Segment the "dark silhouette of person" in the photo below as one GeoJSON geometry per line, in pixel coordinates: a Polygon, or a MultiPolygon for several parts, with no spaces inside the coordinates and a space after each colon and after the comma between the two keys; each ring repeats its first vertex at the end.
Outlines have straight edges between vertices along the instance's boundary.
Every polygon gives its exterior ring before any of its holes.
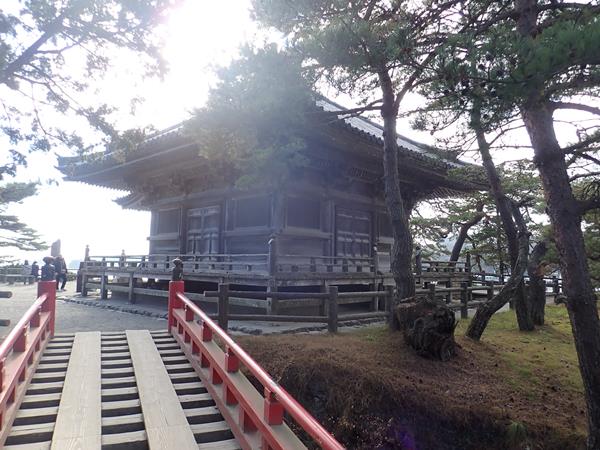
{"type": "Polygon", "coordinates": [[[31,270],[31,266],[29,264],[28,260],[25,260],[21,270],[22,279],[25,285],[29,283],[29,278],[31,270]]]}
{"type": "Polygon", "coordinates": [[[65,261],[62,255],[58,255],[54,260],[54,265],[56,277],[56,286],[57,290],[64,291],[67,280],[67,269],[65,261]],[[60,289],[58,288],[60,283],[60,289]]]}
{"type": "Polygon", "coordinates": [[[33,276],[35,282],[36,281],[37,281],[39,277],[40,268],[36,261],[35,260],[32,264],[31,269],[31,276],[33,276]]]}
{"type": "Polygon", "coordinates": [[[47,256],[43,258],[44,265],[41,269],[41,281],[54,281],[56,272],[53,264],[54,258],[50,257],[51,256],[47,256]]]}

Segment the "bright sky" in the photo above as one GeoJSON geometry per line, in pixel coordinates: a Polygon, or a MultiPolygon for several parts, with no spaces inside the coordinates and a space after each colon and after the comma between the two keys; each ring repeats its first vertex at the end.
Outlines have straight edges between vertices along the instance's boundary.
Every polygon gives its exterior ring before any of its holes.
{"type": "MultiPolygon", "coordinates": [[[[190,110],[203,104],[210,84],[215,80],[212,70],[215,66],[226,64],[235,56],[238,48],[243,42],[260,39],[260,34],[249,16],[249,2],[245,0],[230,0],[222,2],[187,0],[171,14],[167,27],[167,36],[164,56],[170,64],[170,70],[164,81],[154,80],[134,83],[126,60],[108,75],[104,89],[113,98],[109,100],[118,104],[119,99],[128,97],[134,92],[141,94],[146,100],[133,117],[127,114],[129,108],[123,108],[123,128],[152,125],[159,129],[175,124],[186,118],[190,110]]],[[[59,181],[58,185],[44,185],[37,196],[27,199],[20,205],[16,205],[9,210],[39,232],[49,243],[61,238],[63,255],[67,261],[83,258],[85,245],[90,245],[92,255],[118,255],[123,248],[129,254],[147,254],[150,217],[148,212],[123,210],[111,201],[127,193],[70,182],[59,181]]],[[[18,180],[60,180],[60,173],[54,169],[56,162],[55,155],[39,155],[30,156],[28,168],[19,171],[18,180]]],[[[19,259],[40,260],[47,252],[22,252],[5,248],[0,254],[9,255],[19,259]]]]}
{"type": "MultiPolygon", "coordinates": [[[[123,129],[152,125],[158,129],[168,127],[188,117],[189,111],[205,102],[209,86],[216,80],[212,70],[217,66],[226,64],[235,56],[240,45],[247,41],[262,42],[266,36],[250,19],[248,0],[208,1],[186,0],[172,13],[167,25],[164,55],[170,66],[170,71],[163,81],[155,80],[133,81],[136,68],[129,65],[129,61],[119,59],[99,88],[102,96],[107,97],[109,103],[122,104],[119,122],[123,129]],[[133,95],[142,95],[146,100],[132,116],[123,100],[133,95]]],[[[54,167],[56,163],[55,155],[30,155],[28,168],[19,171],[18,180],[59,180],[57,185],[43,185],[39,194],[13,207],[9,211],[40,232],[48,243],[61,238],[63,255],[67,261],[83,258],[85,245],[90,245],[92,255],[118,255],[123,248],[127,254],[147,254],[150,217],[148,212],[123,210],[112,201],[126,193],[60,180],[60,174],[54,167]]],[[[400,121],[399,132],[414,139],[432,143],[432,137],[410,130],[406,121],[400,121]]],[[[28,253],[6,249],[2,253],[19,259],[40,260],[48,252],[28,253]]],[[[336,99],[346,104],[351,103],[349,98],[336,99]]],[[[411,103],[418,104],[418,99],[412,99],[411,103]]]]}

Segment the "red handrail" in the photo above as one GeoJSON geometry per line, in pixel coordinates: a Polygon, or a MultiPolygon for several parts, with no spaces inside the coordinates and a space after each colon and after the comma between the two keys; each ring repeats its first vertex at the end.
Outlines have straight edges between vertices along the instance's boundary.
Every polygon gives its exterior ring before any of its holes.
{"type": "Polygon", "coordinates": [[[270,395],[269,401],[280,404],[287,413],[295,420],[297,424],[311,436],[319,446],[327,450],[344,450],[343,446],[302,406],[283,388],[273,380],[265,370],[255,361],[222,329],[214,322],[194,303],[183,294],[183,282],[171,282],[170,288],[169,317],[169,331],[174,323],[173,309],[185,308],[200,318],[204,327],[208,327],[212,332],[218,336],[227,349],[226,357],[234,357],[242,363],[263,386],[270,395]]]}
{"type": "Polygon", "coordinates": [[[32,373],[28,366],[34,365],[41,355],[47,341],[54,335],[55,315],[56,285],[54,281],[38,282],[38,297],[10,332],[0,345],[0,446],[2,446],[7,434],[8,428],[12,422],[32,373]]]}

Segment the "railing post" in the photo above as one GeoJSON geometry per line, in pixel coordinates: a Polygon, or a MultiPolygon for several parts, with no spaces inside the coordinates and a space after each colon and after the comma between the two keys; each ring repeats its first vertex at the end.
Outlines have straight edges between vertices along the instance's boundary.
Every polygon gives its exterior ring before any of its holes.
{"type": "MultiPolygon", "coordinates": [[[[0,361],[0,394],[3,390],[4,382],[5,366],[5,362],[6,358],[1,358],[0,361]]],[[[1,419],[2,412],[0,412],[0,428],[2,428],[2,424],[1,419]]]]}
{"type": "Polygon", "coordinates": [[[494,282],[488,282],[487,291],[487,300],[490,301],[494,296],[494,282]]]}
{"type": "Polygon", "coordinates": [[[386,294],[385,299],[385,310],[388,314],[387,318],[388,324],[392,324],[393,323],[393,319],[392,315],[394,314],[393,308],[394,302],[394,286],[389,285],[385,287],[386,294]]]}
{"type": "Polygon", "coordinates": [[[560,290],[558,278],[554,275],[552,277],[552,287],[555,300],[556,298],[560,293],[560,290]]]}
{"type": "Polygon", "coordinates": [[[21,329],[19,334],[14,344],[13,349],[14,352],[23,352],[26,350],[27,344],[28,328],[28,324],[21,329]]]}
{"type": "Polygon", "coordinates": [[[107,288],[108,276],[104,274],[106,274],[106,266],[101,277],[100,298],[103,299],[107,299],[108,297],[108,290],[107,288]]]}
{"type": "Polygon", "coordinates": [[[428,289],[429,289],[428,295],[430,302],[435,303],[436,301],[436,284],[434,283],[429,283],[428,289]]]}
{"type": "Polygon", "coordinates": [[[50,316],[49,326],[50,336],[54,336],[55,330],[55,322],[56,300],[56,281],[39,281],[38,284],[38,297],[44,294],[46,295],[46,300],[43,305],[42,310],[45,312],[49,312],[50,316]]]}
{"type": "Polygon", "coordinates": [[[175,324],[174,319],[173,310],[181,308],[181,302],[178,298],[176,294],[184,292],[184,281],[170,281],[169,286],[168,309],[168,331],[171,331],[172,326],[175,324]]]}
{"type": "Polygon", "coordinates": [[[218,285],[218,324],[223,330],[227,331],[228,327],[228,317],[229,295],[229,285],[224,283],[218,285]]]}
{"type": "Polygon", "coordinates": [[[466,282],[462,282],[461,285],[461,310],[460,308],[461,315],[461,319],[465,319],[468,318],[468,287],[470,285],[466,282]]]}
{"type": "Polygon", "coordinates": [[[274,276],[277,272],[277,241],[276,236],[272,236],[268,242],[268,267],[269,275],[274,276]]]}
{"type": "Polygon", "coordinates": [[[278,310],[278,297],[276,296],[277,292],[277,286],[275,280],[269,280],[269,283],[267,287],[267,294],[266,298],[267,306],[266,311],[267,309],[267,314],[277,314],[278,310]],[[269,294],[275,294],[274,296],[270,296],[269,294]]]}
{"type": "Polygon", "coordinates": [[[277,399],[275,394],[266,387],[264,389],[264,418],[266,422],[270,425],[281,425],[283,422],[283,414],[284,412],[283,407],[277,399]]]}
{"type": "Polygon", "coordinates": [[[135,290],[135,285],[134,272],[129,273],[128,295],[128,299],[129,303],[134,304],[136,303],[135,295],[134,288],[135,290]]]}
{"type": "Polygon", "coordinates": [[[372,269],[374,274],[377,274],[379,270],[379,263],[378,250],[377,246],[374,246],[373,248],[372,265],[372,269]]]}
{"type": "MultiPolygon", "coordinates": [[[[445,299],[446,304],[450,304],[452,301],[452,291],[448,291],[446,294],[445,299]]],[[[448,280],[446,283],[446,287],[447,289],[451,289],[452,287],[452,280],[448,280]]]]}
{"type": "Polygon", "coordinates": [[[330,333],[334,333],[338,331],[338,286],[329,286],[328,291],[329,296],[328,299],[328,330],[330,333]]]}

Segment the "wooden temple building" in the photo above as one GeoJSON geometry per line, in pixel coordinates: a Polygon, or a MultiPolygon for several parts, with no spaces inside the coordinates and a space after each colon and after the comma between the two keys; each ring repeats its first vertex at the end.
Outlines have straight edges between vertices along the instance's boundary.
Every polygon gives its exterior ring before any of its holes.
{"type": "MultiPolygon", "coordinates": [[[[187,133],[184,124],[167,129],[146,139],[136,150],[123,156],[110,151],[84,161],[74,157],[59,158],[59,168],[67,179],[129,192],[117,201],[122,207],[151,211],[148,255],[89,256],[82,269],[84,289],[101,288],[104,296],[108,290],[128,293],[132,302],[136,294],[164,294],[176,256],[183,260],[186,290],[201,295],[204,290],[214,291],[218,283],[229,283],[239,289],[262,291],[280,290],[318,292],[328,285],[337,285],[341,289],[366,289],[393,283],[389,269],[389,252],[392,242],[390,226],[383,199],[382,166],[382,126],[358,116],[332,121],[331,116],[344,108],[321,97],[316,103],[322,115],[316,113],[297,133],[306,145],[301,152],[306,162],[283,186],[262,185],[250,188],[237,188],[235,181],[218,182],[205,158],[200,155],[198,142],[187,133]]],[[[455,175],[456,170],[469,165],[433,148],[399,136],[399,169],[403,192],[414,200],[451,195],[482,188],[481,184],[455,175]]],[[[239,303],[271,312],[267,303],[256,300],[239,303]]],[[[467,267],[458,265],[453,270],[468,271],[467,267]]]]}

